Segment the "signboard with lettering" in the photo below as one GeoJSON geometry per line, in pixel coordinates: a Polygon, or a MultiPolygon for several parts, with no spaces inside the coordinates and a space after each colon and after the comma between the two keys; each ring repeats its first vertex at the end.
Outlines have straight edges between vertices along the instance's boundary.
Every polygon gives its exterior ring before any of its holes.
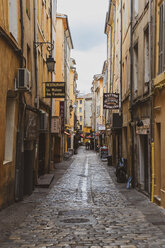
{"type": "Polygon", "coordinates": [[[59,116],[52,116],[51,121],[51,133],[60,133],[60,120],[59,116]]]}
{"type": "Polygon", "coordinates": [[[119,94],[115,93],[104,93],[103,98],[103,108],[106,109],[119,109],[119,94]]]}
{"type": "Polygon", "coordinates": [[[64,101],[60,101],[60,110],[61,124],[61,133],[64,133],[65,126],[64,125],[64,120],[65,110],[64,105],[64,101]]]}
{"type": "Polygon", "coordinates": [[[65,82],[45,82],[45,98],[65,98],[65,82]]]}

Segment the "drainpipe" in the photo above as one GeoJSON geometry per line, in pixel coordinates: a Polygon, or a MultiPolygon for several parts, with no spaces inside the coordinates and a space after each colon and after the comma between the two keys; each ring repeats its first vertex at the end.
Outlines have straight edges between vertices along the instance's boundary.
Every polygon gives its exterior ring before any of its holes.
{"type": "Polygon", "coordinates": [[[122,23],[123,25],[122,20],[122,0],[120,0],[120,9],[121,13],[120,18],[121,19],[120,22],[121,27],[120,28],[120,88],[119,103],[119,107],[120,115],[122,115],[122,23]]]}
{"type": "MultiPolygon", "coordinates": [[[[35,89],[36,87],[35,92],[35,104],[38,110],[39,108],[39,94],[38,79],[38,49],[35,47],[34,46],[35,52],[34,50],[35,58],[35,89]]],[[[37,19],[37,0],[34,0],[34,42],[36,43],[38,40],[38,34],[37,19]]]]}
{"type": "MultiPolygon", "coordinates": [[[[53,102],[51,97],[50,103],[51,107],[50,105],[49,121],[49,155],[48,168],[48,172],[50,171],[50,167],[52,154],[51,150],[52,148],[52,142],[51,127],[52,111],[52,104],[53,102]]],[[[53,14],[55,14],[51,12],[53,12],[52,7],[52,0],[50,0],[50,25],[51,45],[53,42],[53,14]]],[[[51,72],[51,83],[53,80],[53,72],[51,72]]],[[[51,56],[52,58],[53,53],[51,50],[51,56]]]]}
{"type": "MultiPolygon", "coordinates": [[[[122,119],[122,23],[123,25],[122,20],[122,0],[120,0],[120,14],[121,12],[120,19],[120,23],[121,27],[120,28],[120,83],[119,98],[119,114],[121,117],[122,119]]],[[[119,144],[119,156],[122,157],[122,129],[121,129],[119,144]]]]}
{"type": "MultiPolygon", "coordinates": [[[[152,14],[151,4],[151,0],[149,0],[149,61],[151,61],[149,71],[149,78],[150,84],[149,84],[150,102],[150,134],[151,150],[150,155],[151,153],[150,172],[150,198],[153,203],[154,191],[154,180],[155,176],[154,169],[154,142],[153,125],[154,121],[153,116],[153,97],[152,93],[153,89],[153,80],[152,82],[153,74],[152,75],[153,62],[152,57],[154,57],[155,57],[153,53],[153,56],[152,55],[152,45],[155,45],[153,44],[152,43],[152,33],[154,34],[154,32],[152,32],[152,14]]],[[[154,8],[155,6],[155,0],[154,1],[154,8]]],[[[154,9],[155,11],[155,8],[154,9]]]]}
{"type": "Polygon", "coordinates": [[[114,69],[115,55],[115,27],[116,29],[115,22],[115,6],[113,3],[113,7],[114,19],[114,23],[113,38],[113,71],[112,86],[112,93],[113,93],[114,79],[114,69]]]}
{"type": "MultiPolygon", "coordinates": [[[[18,112],[18,123],[17,132],[16,151],[16,155],[15,182],[15,200],[18,201],[22,200],[23,198],[23,186],[24,182],[23,179],[24,173],[23,175],[24,165],[24,119],[25,107],[22,100],[23,94],[24,93],[20,93],[19,95],[18,112]]],[[[22,0],[20,0],[20,8],[21,28],[21,53],[22,55],[20,61],[20,68],[23,68],[23,58],[24,34],[23,15],[23,4],[22,0]]]]}
{"type": "Polygon", "coordinates": [[[109,92],[111,92],[112,82],[111,83],[112,77],[111,78],[112,74],[111,76],[112,70],[111,66],[112,58],[112,26],[110,26],[110,79],[109,92]]]}
{"type": "Polygon", "coordinates": [[[131,171],[133,182],[133,188],[135,185],[135,181],[134,164],[134,129],[133,120],[134,122],[133,115],[133,0],[131,0],[130,3],[130,11],[131,9],[130,18],[130,107],[131,121],[130,125],[131,123],[131,171]]]}
{"type": "Polygon", "coordinates": [[[20,0],[20,11],[21,25],[21,46],[22,54],[21,61],[20,65],[22,69],[23,65],[23,54],[24,48],[23,50],[24,46],[23,48],[24,42],[24,33],[23,18],[23,4],[22,0],[20,0]]]}

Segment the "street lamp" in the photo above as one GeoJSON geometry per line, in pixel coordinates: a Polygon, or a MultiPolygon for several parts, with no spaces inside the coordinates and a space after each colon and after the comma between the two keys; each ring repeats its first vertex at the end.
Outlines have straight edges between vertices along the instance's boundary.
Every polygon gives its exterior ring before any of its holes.
{"type": "Polygon", "coordinates": [[[54,72],[55,70],[55,61],[51,54],[51,53],[54,48],[54,44],[50,42],[34,42],[35,48],[39,47],[40,45],[41,49],[41,56],[43,53],[43,45],[46,45],[47,51],[49,51],[49,56],[46,60],[47,67],[49,72],[54,72]]]}
{"type": "Polygon", "coordinates": [[[47,67],[49,72],[54,72],[55,70],[55,63],[56,63],[54,59],[50,54],[49,56],[46,60],[47,67]]]}

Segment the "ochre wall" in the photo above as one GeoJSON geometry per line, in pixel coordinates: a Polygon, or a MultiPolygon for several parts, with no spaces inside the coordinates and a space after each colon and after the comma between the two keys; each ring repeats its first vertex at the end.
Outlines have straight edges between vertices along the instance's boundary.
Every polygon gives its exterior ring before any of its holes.
{"type": "MultiPolygon", "coordinates": [[[[15,104],[16,108],[14,120],[14,140],[13,142],[14,146],[12,160],[8,163],[4,163],[5,141],[5,136],[6,114],[6,108],[7,92],[10,90],[14,91],[14,80],[16,76],[17,70],[20,66],[20,58],[14,50],[9,43],[13,43],[16,48],[20,49],[20,21],[17,22],[18,26],[18,44],[9,32],[8,7],[8,1],[4,1],[4,4],[0,3],[0,26],[6,34],[8,38],[8,43],[1,35],[0,42],[0,78],[1,86],[0,97],[1,101],[0,108],[0,117],[1,115],[0,122],[0,208],[4,207],[14,201],[15,176],[15,165],[16,143],[17,120],[18,110],[18,103],[16,95],[15,98],[15,104]]],[[[20,18],[19,1],[17,1],[18,7],[18,21],[20,18]]]]}

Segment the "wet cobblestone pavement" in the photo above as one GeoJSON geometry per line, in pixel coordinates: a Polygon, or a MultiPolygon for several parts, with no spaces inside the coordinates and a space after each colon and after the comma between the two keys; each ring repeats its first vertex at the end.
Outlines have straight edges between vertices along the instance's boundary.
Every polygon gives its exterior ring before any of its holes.
{"type": "Polygon", "coordinates": [[[116,187],[104,164],[99,160],[97,155],[91,151],[87,151],[83,148],[81,148],[78,155],[74,156],[74,161],[66,172],[53,186],[45,198],[41,199],[33,210],[21,224],[17,227],[6,241],[0,244],[0,248],[29,248],[34,247],[41,248],[70,247],[76,248],[86,247],[97,248],[101,247],[108,248],[133,248],[137,247],[141,248],[145,247],[154,248],[165,247],[165,235],[160,229],[150,223],[145,217],[141,211],[134,207],[116,187]]]}

